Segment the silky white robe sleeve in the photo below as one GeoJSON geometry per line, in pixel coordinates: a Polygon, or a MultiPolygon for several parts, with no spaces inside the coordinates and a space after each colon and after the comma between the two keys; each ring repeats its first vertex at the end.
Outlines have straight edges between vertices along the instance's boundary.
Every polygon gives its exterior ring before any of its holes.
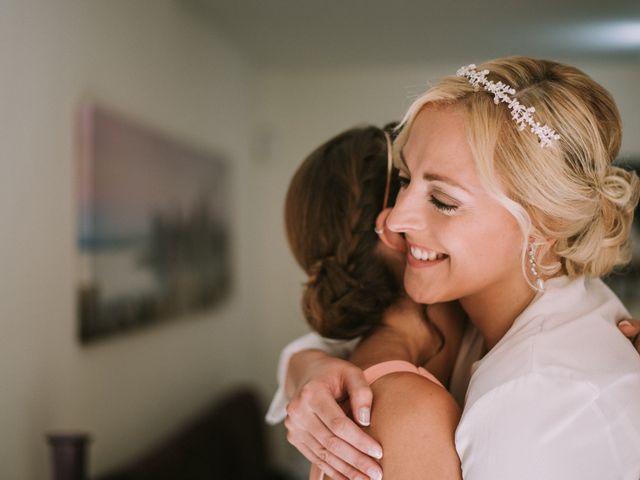
{"type": "Polygon", "coordinates": [[[640,407],[620,399],[636,397],[640,402],[640,383],[637,376],[624,379],[607,389],[601,390],[589,382],[575,380],[569,375],[547,375],[532,373],[515,379],[486,393],[465,411],[456,432],[456,447],[462,463],[463,479],[468,480],[566,480],[570,479],[591,480],[638,480],[640,476],[640,426],[633,410],[640,407]]]}
{"type": "Polygon", "coordinates": [[[350,340],[339,340],[329,339],[322,337],[316,333],[311,332],[296,339],[288,344],[283,350],[280,355],[277,370],[277,374],[278,388],[272,400],[265,418],[268,424],[273,425],[283,421],[286,416],[286,409],[288,402],[284,390],[285,379],[290,358],[295,354],[303,350],[314,349],[320,350],[325,352],[331,356],[341,358],[347,358],[353,351],[361,338],[350,340]]]}

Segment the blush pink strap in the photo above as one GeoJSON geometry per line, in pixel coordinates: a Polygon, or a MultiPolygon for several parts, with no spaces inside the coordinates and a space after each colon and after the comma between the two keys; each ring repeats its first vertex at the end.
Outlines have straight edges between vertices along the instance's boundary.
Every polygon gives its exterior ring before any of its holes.
{"type": "Polygon", "coordinates": [[[424,377],[430,380],[444,388],[441,382],[432,374],[422,367],[417,367],[409,362],[401,360],[393,360],[376,364],[368,368],[363,372],[366,380],[370,385],[383,376],[393,373],[404,372],[415,373],[424,377]]]}

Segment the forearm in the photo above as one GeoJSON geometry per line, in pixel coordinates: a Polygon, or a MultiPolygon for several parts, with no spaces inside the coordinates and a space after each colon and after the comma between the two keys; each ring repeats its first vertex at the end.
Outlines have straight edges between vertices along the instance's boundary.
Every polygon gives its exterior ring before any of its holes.
{"type": "Polygon", "coordinates": [[[284,390],[286,398],[290,400],[301,385],[306,379],[309,371],[316,362],[324,360],[331,356],[322,350],[314,349],[307,349],[296,353],[291,356],[286,373],[284,385],[284,390]]]}
{"type": "Polygon", "coordinates": [[[284,420],[286,413],[286,407],[289,400],[285,391],[285,385],[287,381],[288,368],[291,357],[297,353],[306,350],[313,350],[324,351],[330,356],[342,358],[348,357],[359,340],[357,339],[346,341],[333,340],[324,338],[313,331],[296,339],[288,344],[282,351],[280,355],[277,370],[277,379],[278,387],[270,404],[266,417],[266,421],[270,424],[276,424],[284,420]]]}

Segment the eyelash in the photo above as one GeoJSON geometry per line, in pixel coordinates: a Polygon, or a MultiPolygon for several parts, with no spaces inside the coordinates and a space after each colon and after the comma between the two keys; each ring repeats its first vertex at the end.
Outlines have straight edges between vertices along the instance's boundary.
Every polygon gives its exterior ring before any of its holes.
{"type": "Polygon", "coordinates": [[[446,214],[450,215],[454,213],[455,213],[458,208],[457,206],[444,203],[438,200],[435,196],[431,195],[430,202],[439,210],[443,213],[446,214]]]}
{"type": "MultiPolygon", "coordinates": [[[[451,205],[447,204],[437,199],[435,196],[431,195],[429,200],[438,210],[447,215],[451,215],[455,213],[459,206],[451,205]]],[[[402,176],[398,176],[398,180],[400,185],[401,190],[405,189],[410,183],[410,179],[406,177],[402,176]]]]}

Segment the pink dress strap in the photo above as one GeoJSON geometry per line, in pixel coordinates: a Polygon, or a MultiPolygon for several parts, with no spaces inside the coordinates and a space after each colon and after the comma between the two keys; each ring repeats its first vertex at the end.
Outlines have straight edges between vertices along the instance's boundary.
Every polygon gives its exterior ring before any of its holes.
{"type": "Polygon", "coordinates": [[[383,376],[393,373],[404,372],[415,373],[428,379],[440,386],[445,388],[439,380],[432,374],[422,367],[417,367],[409,362],[401,360],[394,360],[390,361],[387,361],[376,364],[364,370],[364,374],[365,378],[370,385],[383,376]]]}

